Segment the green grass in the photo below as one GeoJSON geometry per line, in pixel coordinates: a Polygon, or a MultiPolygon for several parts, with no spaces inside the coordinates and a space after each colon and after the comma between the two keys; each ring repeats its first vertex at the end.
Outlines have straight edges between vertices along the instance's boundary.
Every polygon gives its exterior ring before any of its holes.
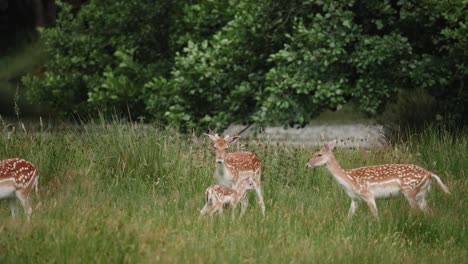
{"type": "MultiPolygon", "coordinates": [[[[22,214],[17,222],[12,221],[6,200],[0,202],[0,263],[175,263],[258,263],[286,263],[295,262],[318,263],[431,263],[435,262],[462,263],[468,258],[467,209],[467,181],[468,139],[466,135],[454,137],[442,132],[430,131],[422,135],[413,136],[407,144],[401,143],[376,149],[338,149],[335,154],[343,167],[347,168],[380,163],[401,162],[418,164],[438,174],[450,188],[452,195],[446,195],[434,184],[428,195],[428,204],[432,209],[429,216],[412,210],[403,198],[377,201],[380,215],[379,221],[372,218],[366,205],[362,203],[352,221],[346,218],[350,200],[325,169],[305,170],[305,164],[315,150],[301,146],[274,145],[243,139],[238,149],[254,151],[263,162],[263,187],[267,211],[264,220],[251,192],[250,206],[242,219],[231,220],[230,215],[199,221],[198,214],[203,205],[203,194],[206,187],[213,183],[214,154],[207,138],[181,134],[169,129],[161,130],[152,126],[133,125],[123,122],[66,127],[59,130],[23,131],[4,124],[0,136],[0,158],[21,157],[34,163],[40,170],[40,187],[42,194],[38,208],[33,213],[31,223],[27,224],[22,214]]],[[[33,203],[37,206],[39,201],[32,195],[33,203]]]]}

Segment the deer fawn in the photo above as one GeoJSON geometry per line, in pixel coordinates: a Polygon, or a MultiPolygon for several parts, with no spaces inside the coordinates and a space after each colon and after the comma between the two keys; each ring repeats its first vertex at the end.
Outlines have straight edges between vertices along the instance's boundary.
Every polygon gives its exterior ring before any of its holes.
{"type": "Polygon", "coordinates": [[[232,218],[234,218],[235,213],[235,209],[241,198],[244,197],[246,190],[250,189],[254,189],[254,185],[252,177],[242,179],[235,190],[227,187],[223,185],[213,185],[207,188],[205,194],[205,205],[200,212],[200,218],[204,216],[206,213],[210,213],[210,217],[217,211],[222,215],[224,205],[228,204],[231,209],[232,207],[232,218]]]}
{"type": "MultiPolygon", "coordinates": [[[[29,193],[33,187],[38,198],[38,180],[39,176],[38,171],[31,163],[25,160],[17,158],[12,159],[2,160],[0,162],[0,199],[16,196],[20,201],[24,209],[27,216],[27,220],[29,221],[32,210],[29,200],[29,193]]],[[[16,205],[13,199],[10,203],[10,207],[13,219],[15,218],[16,212],[16,205]]]]}
{"type": "MultiPolygon", "coordinates": [[[[241,180],[247,177],[252,177],[253,183],[253,188],[257,195],[257,201],[262,211],[262,215],[265,216],[265,208],[261,188],[261,163],[258,157],[250,152],[240,152],[226,153],[226,149],[232,144],[238,141],[239,136],[230,137],[227,135],[223,138],[218,136],[218,134],[212,135],[206,134],[214,143],[214,147],[216,151],[216,162],[214,176],[219,184],[234,188],[239,184],[241,180]]],[[[248,205],[248,198],[245,194],[241,200],[241,215],[244,213],[248,205]]]]}
{"type": "Polygon", "coordinates": [[[313,168],[325,165],[337,181],[345,190],[348,195],[351,199],[351,205],[349,210],[348,217],[352,217],[357,209],[358,201],[362,199],[367,203],[373,216],[378,217],[378,212],[375,200],[377,198],[387,197],[400,194],[402,193],[409,202],[411,207],[426,211],[427,206],[425,198],[428,189],[433,178],[435,179],[444,192],[449,193],[447,186],[443,184],[440,178],[435,174],[415,165],[405,164],[387,164],[364,167],[347,170],[342,169],[332,153],[337,141],[332,141],[315,153],[306,166],[310,168],[313,168]]]}

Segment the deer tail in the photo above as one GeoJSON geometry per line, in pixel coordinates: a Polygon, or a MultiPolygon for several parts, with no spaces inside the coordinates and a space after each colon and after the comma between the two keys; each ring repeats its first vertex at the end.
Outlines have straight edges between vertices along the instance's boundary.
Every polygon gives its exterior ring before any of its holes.
{"type": "Polygon", "coordinates": [[[432,178],[433,176],[434,180],[435,178],[438,184],[445,193],[450,194],[450,192],[448,188],[437,175],[433,174],[432,173],[432,178]]]}

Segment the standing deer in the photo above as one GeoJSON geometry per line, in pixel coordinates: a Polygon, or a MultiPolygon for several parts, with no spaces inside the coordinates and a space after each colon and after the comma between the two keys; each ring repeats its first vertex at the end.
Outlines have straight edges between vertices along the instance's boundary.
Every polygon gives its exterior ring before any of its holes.
{"type": "Polygon", "coordinates": [[[334,140],[315,153],[306,166],[310,168],[313,168],[325,165],[337,181],[345,190],[348,195],[351,199],[351,206],[349,210],[348,217],[352,217],[357,209],[359,200],[364,200],[368,205],[373,216],[378,217],[378,212],[375,199],[380,198],[403,194],[409,202],[411,207],[426,211],[427,207],[425,196],[432,179],[435,179],[445,193],[449,193],[448,189],[437,175],[418,166],[409,164],[387,164],[364,167],[347,170],[342,169],[335,158],[332,152],[336,144],[334,140]]]}
{"type": "MultiPolygon", "coordinates": [[[[39,197],[38,192],[38,180],[39,176],[38,171],[31,163],[25,160],[17,158],[2,160],[0,162],[0,199],[8,198],[14,196],[16,196],[20,201],[24,209],[27,216],[27,220],[30,221],[30,216],[32,212],[32,208],[29,201],[29,193],[34,188],[37,197],[39,197]]],[[[16,203],[12,199],[10,202],[10,207],[13,219],[15,218],[16,212],[16,203]]]]}
{"type": "MultiPolygon", "coordinates": [[[[261,163],[258,157],[251,152],[240,152],[226,153],[226,149],[232,144],[238,141],[239,136],[230,137],[227,135],[223,138],[218,136],[218,134],[213,135],[205,134],[213,141],[216,152],[216,159],[214,176],[219,184],[234,188],[239,184],[241,180],[248,177],[252,177],[254,189],[257,195],[257,201],[262,211],[262,215],[265,216],[265,207],[262,194],[261,185],[261,163]]],[[[244,213],[248,205],[248,198],[245,194],[241,200],[241,216],[244,213]]]]}
{"type": "Polygon", "coordinates": [[[224,205],[229,205],[232,211],[232,217],[234,220],[235,209],[241,198],[244,197],[246,190],[250,189],[254,189],[252,177],[248,177],[241,180],[236,189],[232,189],[223,185],[213,185],[207,188],[205,194],[205,205],[200,212],[200,218],[204,216],[207,212],[212,216],[217,211],[222,215],[224,205]]]}

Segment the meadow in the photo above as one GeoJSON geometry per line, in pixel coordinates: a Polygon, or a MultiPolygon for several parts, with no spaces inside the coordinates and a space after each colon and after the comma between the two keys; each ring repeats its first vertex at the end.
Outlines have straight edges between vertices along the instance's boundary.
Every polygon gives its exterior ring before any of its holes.
{"type": "Polygon", "coordinates": [[[467,206],[468,172],[468,137],[464,134],[455,135],[431,129],[421,134],[409,135],[405,141],[397,141],[382,147],[368,149],[352,148],[335,150],[335,156],[344,168],[386,163],[414,163],[437,173],[450,189],[452,195],[445,195],[434,182],[428,196],[429,215],[412,210],[404,198],[378,200],[379,220],[374,219],[365,204],[361,203],[354,218],[348,220],[346,215],[351,201],[325,168],[306,169],[305,164],[318,147],[282,144],[241,138],[240,144],[230,150],[252,150],[262,161],[263,190],[266,204],[266,217],[262,218],[253,193],[249,193],[250,205],[244,217],[232,220],[229,215],[198,220],[199,211],[203,206],[204,189],[213,183],[214,155],[211,142],[205,136],[185,135],[170,129],[118,121],[84,125],[65,125],[58,129],[39,127],[34,129],[2,123],[0,127],[0,158],[23,157],[39,167],[41,199],[31,196],[35,209],[28,225],[22,212],[13,222],[6,200],[0,201],[0,263],[293,263],[464,263],[468,258],[467,206]]]}

